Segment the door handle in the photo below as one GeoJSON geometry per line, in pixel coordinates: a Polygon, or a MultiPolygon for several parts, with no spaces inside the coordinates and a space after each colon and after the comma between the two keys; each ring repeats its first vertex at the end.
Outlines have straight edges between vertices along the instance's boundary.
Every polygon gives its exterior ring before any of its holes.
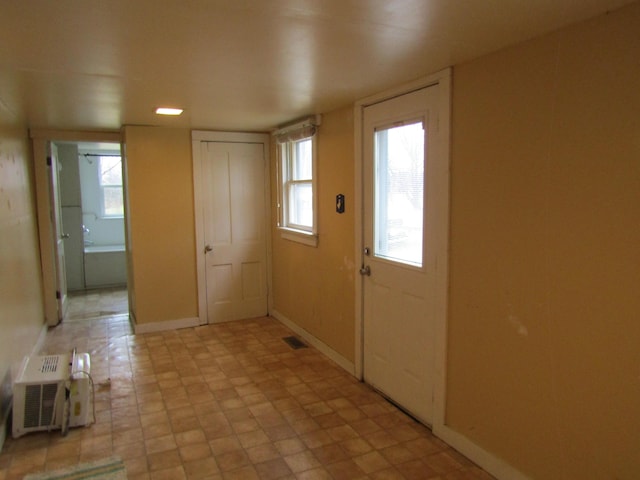
{"type": "Polygon", "coordinates": [[[364,265],[360,268],[359,272],[361,275],[365,276],[370,276],[371,274],[371,270],[369,266],[368,265],[364,266],[364,265]]]}
{"type": "Polygon", "coordinates": [[[205,254],[212,251],[213,249],[210,245],[206,245],[204,249],[204,252],[205,254]]]}

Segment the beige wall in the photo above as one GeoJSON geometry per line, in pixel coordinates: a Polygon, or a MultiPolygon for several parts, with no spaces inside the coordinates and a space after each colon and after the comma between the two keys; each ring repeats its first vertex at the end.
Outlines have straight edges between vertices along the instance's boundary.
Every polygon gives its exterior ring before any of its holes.
{"type": "Polygon", "coordinates": [[[7,411],[10,382],[9,374],[13,368],[15,373],[23,357],[30,354],[38,339],[44,324],[44,315],[40,266],[30,152],[27,131],[22,129],[8,129],[0,126],[0,389],[0,425],[2,425],[7,411]]]}
{"type": "Polygon", "coordinates": [[[133,276],[130,286],[134,300],[133,304],[135,319],[138,324],[189,319],[197,318],[197,298],[195,232],[191,146],[190,131],[185,129],[128,126],[124,128],[126,178],[128,183],[128,232],[130,243],[130,272],[133,276]]]}
{"type": "MultiPolygon", "coordinates": [[[[640,320],[640,93],[640,4],[454,68],[452,142],[450,280],[446,424],[533,478],[635,478],[640,470],[640,320]]],[[[197,317],[196,263],[190,133],[187,129],[125,127],[131,254],[136,320],[141,324],[197,317]]],[[[318,136],[319,244],[315,249],[283,239],[272,229],[274,309],[318,338],[350,361],[354,361],[354,322],[355,312],[353,110],[349,107],[325,114],[318,136]],[[346,214],[335,213],[335,194],[346,195],[346,214]]],[[[0,259],[2,266],[0,297],[0,381],[17,359],[31,350],[44,323],[26,131],[0,130],[0,259]]],[[[272,192],[276,188],[272,161],[272,192]]]]}
{"type": "MultiPolygon", "coordinates": [[[[275,310],[318,338],[350,362],[354,361],[355,308],[354,287],[354,223],[353,196],[354,186],[353,137],[354,133],[353,109],[350,107],[323,115],[317,141],[318,152],[318,223],[319,243],[317,248],[282,239],[275,225],[272,232],[273,250],[273,301],[275,310]],[[346,212],[338,215],[335,210],[335,196],[340,193],[345,195],[346,212]]],[[[277,218],[275,203],[275,170],[277,165],[275,148],[272,148],[272,190],[274,194],[272,218],[277,218]]]]}
{"type": "Polygon", "coordinates": [[[447,424],[533,478],[638,478],[640,470],[640,124],[640,4],[460,66],[454,69],[448,367],[447,424]]]}

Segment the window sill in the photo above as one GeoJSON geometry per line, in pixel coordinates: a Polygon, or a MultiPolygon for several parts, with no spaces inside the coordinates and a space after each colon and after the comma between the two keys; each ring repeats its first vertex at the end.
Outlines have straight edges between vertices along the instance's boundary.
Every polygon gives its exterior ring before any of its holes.
{"type": "Polygon", "coordinates": [[[294,230],[280,227],[279,229],[281,234],[281,238],[313,247],[317,247],[318,243],[318,235],[300,231],[298,230],[294,230]]]}

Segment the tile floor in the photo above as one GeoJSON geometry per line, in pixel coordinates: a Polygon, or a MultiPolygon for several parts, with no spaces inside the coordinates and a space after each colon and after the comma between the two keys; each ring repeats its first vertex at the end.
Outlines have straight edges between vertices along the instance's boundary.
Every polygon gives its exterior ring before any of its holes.
{"type": "Polygon", "coordinates": [[[66,322],[49,331],[42,353],[60,353],[75,347],[91,354],[91,370],[95,383],[96,424],[72,429],[65,438],[58,432],[29,434],[17,439],[8,438],[0,455],[0,480],[20,479],[26,474],[117,455],[124,459],[129,480],[217,479],[491,479],[489,475],[432,435],[430,430],[411,419],[366,386],[355,379],[312,347],[294,350],[281,339],[293,333],[271,317],[151,334],[133,335],[126,314],[66,322]]]}
{"type": "Polygon", "coordinates": [[[108,288],[74,292],[68,292],[68,304],[66,321],[83,321],[94,318],[128,313],[128,300],[126,287],[108,288]]]}

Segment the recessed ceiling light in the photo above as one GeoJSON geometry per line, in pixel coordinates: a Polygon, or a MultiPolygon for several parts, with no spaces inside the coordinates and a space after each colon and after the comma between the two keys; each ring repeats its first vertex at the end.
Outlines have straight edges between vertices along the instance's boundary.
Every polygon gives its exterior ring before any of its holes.
{"type": "Polygon", "coordinates": [[[180,115],[183,113],[183,109],[175,108],[162,107],[158,107],[157,109],[156,107],[155,113],[159,115],[180,115]]]}

